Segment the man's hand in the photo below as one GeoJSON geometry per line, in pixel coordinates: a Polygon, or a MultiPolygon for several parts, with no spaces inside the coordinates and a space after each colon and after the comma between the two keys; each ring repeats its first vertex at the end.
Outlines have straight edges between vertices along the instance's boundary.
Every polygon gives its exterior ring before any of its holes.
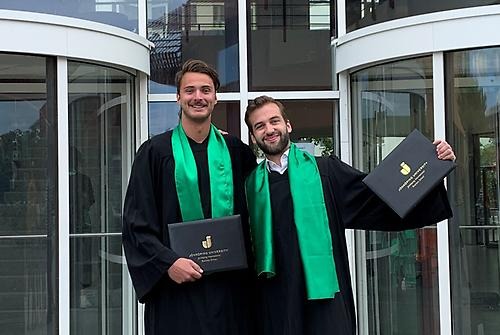
{"type": "Polygon", "coordinates": [[[201,278],[203,271],[200,266],[193,261],[189,259],[185,258],[179,258],[172,264],[168,270],[168,274],[171,279],[175,282],[179,284],[186,282],[192,282],[201,278]]]}
{"type": "Polygon", "coordinates": [[[219,132],[221,135],[228,135],[229,133],[227,131],[217,128],[216,128],[219,132]]]}
{"type": "Polygon", "coordinates": [[[436,139],[433,143],[436,147],[437,155],[439,159],[446,160],[450,160],[455,161],[456,157],[452,148],[446,141],[440,139],[436,139]]]}

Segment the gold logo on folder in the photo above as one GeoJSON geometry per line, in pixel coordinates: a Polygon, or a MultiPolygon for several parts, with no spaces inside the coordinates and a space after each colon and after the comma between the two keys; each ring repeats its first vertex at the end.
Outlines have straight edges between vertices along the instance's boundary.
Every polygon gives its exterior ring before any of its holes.
{"type": "Polygon", "coordinates": [[[212,247],[212,239],[210,235],[207,235],[205,240],[202,240],[202,244],[203,248],[208,249],[212,247]]]}
{"type": "Polygon", "coordinates": [[[401,174],[403,174],[405,176],[409,174],[411,170],[410,166],[405,163],[406,162],[401,162],[400,167],[401,165],[401,171],[400,169],[401,174]]]}

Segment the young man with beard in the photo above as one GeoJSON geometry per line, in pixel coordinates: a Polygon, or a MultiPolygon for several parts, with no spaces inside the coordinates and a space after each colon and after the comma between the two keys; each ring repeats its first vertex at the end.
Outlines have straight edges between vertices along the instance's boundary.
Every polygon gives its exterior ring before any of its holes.
{"type": "MultiPolygon", "coordinates": [[[[345,235],[345,229],[366,229],[390,231],[418,228],[444,220],[452,215],[444,185],[438,185],[403,221],[362,183],[365,174],[347,165],[334,156],[316,158],[298,149],[290,140],[289,135],[293,129],[282,104],[270,97],[262,96],[250,101],[245,116],[245,121],[250,131],[252,140],[265,154],[266,158],[246,180],[247,198],[250,216],[250,225],[259,280],[258,285],[259,335],[321,335],[325,334],[350,335],[356,332],[354,304],[350,277],[345,235]]],[[[451,147],[445,141],[437,140],[435,144],[438,158],[452,160],[456,157],[451,147]]]]}
{"type": "MultiPolygon", "coordinates": [[[[219,87],[217,72],[202,61],[192,60],[186,62],[176,77],[177,89],[177,101],[181,108],[181,121],[175,129],[156,136],[145,142],[139,149],[134,162],[124,204],[123,244],[129,270],[139,301],[145,303],[145,335],[253,335],[253,271],[241,270],[205,275],[202,268],[192,260],[180,257],[169,246],[167,224],[206,218],[241,214],[244,234],[249,246],[248,214],[245,201],[244,179],[256,165],[255,156],[249,147],[233,136],[221,135],[211,123],[211,116],[217,100],[216,92],[219,87]]],[[[247,248],[249,256],[251,248],[247,248]]]]}

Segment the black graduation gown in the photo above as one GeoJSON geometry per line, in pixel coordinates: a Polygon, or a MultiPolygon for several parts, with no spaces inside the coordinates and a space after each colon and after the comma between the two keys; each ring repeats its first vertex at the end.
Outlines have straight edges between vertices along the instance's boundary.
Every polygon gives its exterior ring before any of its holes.
{"type": "Polygon", "coordinates": [[[282,175],[276,172],[270,173],[269,180],[273,222],[273,230],[274,252],[276,264],[276,276],[270,279],[259,279],[258,283],[259,329],[258,333],[264,335],[351,335],[355,334],[356,322],[345,235],[345,229],[364,229],[392,231],[416,228],[436,223],[451,216],[451,210],[444,186],[440,185],[419,204],[403,221],[361,182],[365,174],[354,169],[333,156],[317,159],[321,177],[332,239],[333,249],[340,289],[333,299],[307,301],[304,278],[293,214],[293,207],[287,171],[282,175]]]}
{"type": "MultiPolygon", "coordinates": [[[[171,143],[172,130],[154,137],[143,144],[138,151],[132,170],[124,204],[123,225],[123,244],[129,270],[139,301],[145,303],[145,330],[147,335],[216,335],[253,334],[254,282],[255,275],[253,269],[234,271],[203,276],[200,280],[190,283],[177,284],[169,278],[166,270],[180,257],[169,248],[167,224],[182,221],[174,182],[174,162],[171,143]]],[[[249,147],[236,138],[228,135],[224,136],[231,156],[235,197],[234,204],[234,214],[241,214],[249,258],[249,264],[252,264],[247,211],[244,192],[244,179],[256,165],[255,156],[249,147]]],[[[210,193],[207,154],[207,142],[200,144],[190,141],[197,166],[201,200],[205,217],[210,217],[210,193]]]]}

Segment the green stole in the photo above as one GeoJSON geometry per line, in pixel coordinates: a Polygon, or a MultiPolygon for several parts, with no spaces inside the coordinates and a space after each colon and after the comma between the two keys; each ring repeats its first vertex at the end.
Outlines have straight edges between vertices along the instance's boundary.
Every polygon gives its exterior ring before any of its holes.
{"type": "MultiPolygon", "coordinates": [[[[189,221],[203,219],[204,217],[201,203],[196,162],[187,137],[184,131],[181,123],[173,130],[171,141],[175,166],[175,181],[176,189],[183,221],[189,221]]],[[[229,151],[222,135],[217,131],[213,125],[210,125],[210,130],[208,138],[208,161],[210,184],[212,218],[228,216],[233,214],[233,180],[231,159],[229,151]]]]}
{"type": "MultiPolygon", "coordinates": [[[[315,159],[312,155],[300,150],[292,143],[290,147],[288,162],[288,171],[290,187],[294,210],[294,217],[305,278],[308,300],[332,298],[339,292],[339,287],[333,255],[331,235],[319,170],[315,159]]],[[[268,176],[265,159],[249,176],[246,181],[246,189],[250,218],[250,224],[256,262],[257,273],[266,277],[271,277],[275,275],[275,262],[273,252],[272,214],[268,176]]]]}

